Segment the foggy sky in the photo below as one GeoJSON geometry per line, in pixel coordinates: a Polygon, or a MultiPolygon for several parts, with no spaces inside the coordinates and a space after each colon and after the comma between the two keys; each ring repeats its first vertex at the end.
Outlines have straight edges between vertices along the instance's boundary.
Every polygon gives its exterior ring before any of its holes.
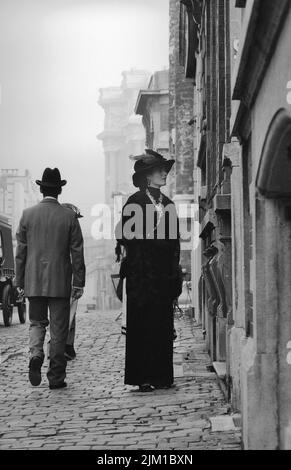
{"type": "MultiPolygon", "coordinates": [[[[0,0],[0,76],[1,92],[0,115],[0,168],[29,168],[34,179],[40,179],[44,168],[59,166],[63,178],[68,179],[68,184],[64,189],[60,202],[72,202],[79,206],[87,217],[92,205],[103,201],[104,191],[104,163],[101,144],[95,136],[103,130],[103,110],[97,105],[99,87],[120,85],[122,71],[134,67],[154,71],[168,66],[168,0],[0,0]]],[[[85,229],[91,225],[90,216],[82,219],[85,229]]]]}

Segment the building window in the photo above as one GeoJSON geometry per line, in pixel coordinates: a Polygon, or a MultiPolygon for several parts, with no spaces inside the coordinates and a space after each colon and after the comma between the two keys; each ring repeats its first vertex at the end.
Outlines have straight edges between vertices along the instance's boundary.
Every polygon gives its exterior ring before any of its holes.
{"type": "Polygon", "coordinates": [[[248,0],[236,0],[236,2],[235,6],[238,8],[245,8],[246,4],[246,1],[248,0]]]}
{"type": "Polygon", "coordinates": [[[205,157],[201,165],[201,186],[206,186],[207,182],[206,184],[206,160],[205,157]]]}
{"type": "Polygon", "coordinates": [[[179,62],[181,66],[185,66],[186,60],[186,51],[187,43],[186,38],[187,18],[186,16],[187,14],[185,5],[181,3],[180,6],[180,12],[179,33],[179,62]]]}
{"type": "Polygon", "coordinates": [[[252,220],[250,210],[250,189],[252,169],[251,166],[251,135],[243,144],[243,164],[242,162],[243,170],[243,187],[244,229],[244,255],[245,299],[245,313],[246,317],[245,320],[246,336],[253,336],[253,296],[250,284],[250,264],[252,257],[252,220]]]}
{"type": "Polygon", "coordinates": [[[150,122],[149,129],[147,136],[147,145],[149,148],[153,148],[154,140],[154,134],[155,136],[154,127],[154,123],[152,115],[150,118],[150,122]]]}
{"type": "Polygon", "coordinates": [[[169,129],[169,106],[166,104],[160,106],[160,130],[163,131],[168,131],[169,129]]]}
{"type": "Polygon", "coordinates": [[[0,267],[1,265],[3,260],[4,254],[3,242],[2,235],[1,231],[0,230],[0,267]]]}

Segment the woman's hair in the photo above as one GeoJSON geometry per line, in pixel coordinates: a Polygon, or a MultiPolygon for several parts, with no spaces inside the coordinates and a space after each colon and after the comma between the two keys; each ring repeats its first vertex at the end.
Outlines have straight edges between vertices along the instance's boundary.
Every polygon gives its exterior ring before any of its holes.
{"type": "Polygon", "coordinates": [[[148,179],[146,178],[152,174],[152,170],[147,171],[149,172],[145,172],[139,176],[139,188],[141,191],[146,189],[148,186],[148,179]]]}
{"type": "Polygon", "coordinates": [[[139,189],[142,191],[144,191],[147,187],[148,186],[146,178],[142,178],[139,183],[139,189]]]}

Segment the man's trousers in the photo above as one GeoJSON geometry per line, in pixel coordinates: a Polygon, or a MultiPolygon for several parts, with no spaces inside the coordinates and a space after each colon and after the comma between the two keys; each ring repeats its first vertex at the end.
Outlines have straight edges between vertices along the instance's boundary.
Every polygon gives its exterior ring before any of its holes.
{"type": "Polygon", "coordinates": [[[29,297],[29,317],[30,321],[29,338],[30,357],[38,356],[43,362],[44,358],[44,352],[43,348],[47,326],[50,325],[50,335],[51,339],[50,346],[50,361],[47,375],[50,385],[55,385],[64,381],[66,374],[66,366],[67,362],[64,353],[69,329],[70,307],[70,298],[46,297],[29,297]],[[49,311],[49,321],[48,318],[48,309],[49,311]]]}

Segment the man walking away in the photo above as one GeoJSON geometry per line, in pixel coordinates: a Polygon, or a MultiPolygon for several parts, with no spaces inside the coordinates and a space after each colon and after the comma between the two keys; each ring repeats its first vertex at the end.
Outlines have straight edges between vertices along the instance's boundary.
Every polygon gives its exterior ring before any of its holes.
{"type": "Polygon", "coordinates": [[[24,294],[29,300],[29,317],[30,321],[29,340],[30,353],[29,372],[29,378],[32,385],[37,387],[41,382],[41,368],[44,358],[43,346],[46,332],[46,328],[50,323],[50,334],[51,338],[49,367],[47,375],[50,389],[57,389],[66,387],[66,367],[65,348],[68,335],[70,312],[70,297],[78,299],[82,296],[85,283],[85,269],[83,247],[83,238],[79,222],[74,213],[59,203],[57,199],[67,181],[62,179],[58,169],[46,168],[41,181],[36,181],[44,198],[39,204],[24,210],[19,225],[16,236],[17,240],[16,263],[16,285],[19,292],[24,290],[24,294]],[[48,322],[48,308],[50,314],[48,322]]]}

